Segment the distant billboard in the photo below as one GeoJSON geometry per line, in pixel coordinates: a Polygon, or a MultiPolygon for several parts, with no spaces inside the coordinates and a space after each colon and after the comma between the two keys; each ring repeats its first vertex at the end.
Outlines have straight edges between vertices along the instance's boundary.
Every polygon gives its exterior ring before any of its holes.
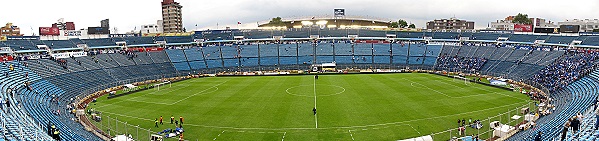
{"type": "Polygon", "coordinates": [[[60,35],[59,28],[55,27],[39,27],[39,33],[40,35],[51,36],[56,36],[60,35]]]}
{"type": "Polygon", "coordinates": [[[514,31],[517,32],[533,32],[533,26],[531,25],[519,24],[515,24],[514,27],[514,31]]]}
{"type": "Polygon", "coordinates": [[[166,36],[191,36],[192,34],[192,32],[184,32],[182,33],[145,33],[141,35],[144,37],[151,37],[166,36]]]}
{"type": "Polygon", "coordinates": [[[111,34],[108,36],[112,38],[115,37],[122,37],[120,38],[125,37],[137,37],[140,35],[136,34],[111,34]]]}
{"type": "Polygon", "coordinates": [[[345,9],[334,9],[334,13],[335,17],[341,17],[345,16],[345,9]]]}
{"type": "Polygon", "coordinates": [[[580,30],[580,25],[560,25],[560,32],[563,33],[578,33],[580,30]]]}
{"type": "Polygon", "coordinates": [[[64,32],[64,36],[82,36],[82,32],[81,31],[69,30],[65,30],[64,32]]]}
{"type": "Polygon", "coordinates": [[[107,27],[88,27],[88,34],[110,34],[109,28],[107,27]]]}
{"type": "Polygon", "coordinates": [[[534,28],[534,33],[549,33],[558,34],[560,31],[560,29],[558,28],[534,28]]]}

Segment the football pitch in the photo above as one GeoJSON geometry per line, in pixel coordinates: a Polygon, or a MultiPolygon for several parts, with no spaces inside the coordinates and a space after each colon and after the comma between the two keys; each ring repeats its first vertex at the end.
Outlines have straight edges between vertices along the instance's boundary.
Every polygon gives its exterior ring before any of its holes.
{"type": "MultiPolygon", "coordinates": [[[[181,115],[184,119],[184,138],[191,141],[200,140],[267,140],[271,141],[356,140],[397,140],[430,135],[436,140],[448,140],[451,133],[442,131],[458,128],[457,119],[488,120],[482,123],[484,131],[489,130],[489,116],[491,121],[513,122],[509,116],[518,113],[519,108],[529,105],[530,101],[526,95],[502,89],[426,73],[397,73],[395,74],[365,74],[321,75],[317,81],[313,75],[271,76],[210,77],[191,79],[163,86],[159,90],[155,88],[108,100],[105,95],[87,107],[102,112],[103,121],[99,122],[91,121],[102,130],[120,134],[130,134],[139,140],[147,140],[148,136],[168,128],[174,129],[175,125],[169,123],[172,115],[177,121],[181,115]],[[165,123],[156,128],[153,121],[162,115],[165,123]],[[512,114],[496,116],[512,110],[512,114]],[[317,108],[317,114],[313,114],[313,108],[317,108]]],[[[483,138],[488,138],[489,134],[483,134],[483,130],[467,128],[466,135],[480,134],[483,138]]],[[[458,136],[456,130],[452,130],[451,136],[458,136]]]]}

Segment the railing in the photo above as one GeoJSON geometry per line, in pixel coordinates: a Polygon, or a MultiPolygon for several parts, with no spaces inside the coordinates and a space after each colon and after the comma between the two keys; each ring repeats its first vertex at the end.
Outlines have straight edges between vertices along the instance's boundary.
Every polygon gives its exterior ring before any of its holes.
{"type": "MultiPolygon", "coordinates": [[[[113,120],[115,121],[114,128],[109,121],[106,127],[103,123],[105,117],[101,115],[102,119],[100,122],[100,127],[90,122],[95,121],[89,119],[92,118],[85,114],[79,118],[83,118],[80,123],[88,130],[92,131],[93,130],[99,129],[102,131],[95,131],[91,133],[93,133],[101,138],[106,139],[118,134],[123,134],[127,135],[131,133],[127,129],[127,127],[135,127],[137,132],[139,132],[139,129],[142,129],[143,132],[147,131],[150,136],[152,131],[148,129],[144,129],[139,127],[139,125],[135,126],[131,125],[126,122],[119,121],[116,117],[113,120]],[[122,123],[124,128],[125,126],[125,130],[119,130],[118,125],[122,123]]],[[[99,93],[104,90],[109,88],[113,88],[121,85],[139,82],[143,82],[149,80],[154,80],[168,78],[173,78],[181,75],[177,74],[159,75],[143,77],[131,79],[124,80],[108,84],[101,85],[96,87],[85,90],[80,95],[76,96],[77,106],[76,108],[86,110],[82,108],[90,102],[92,98],[96,98],[103,95],[99,93]]],[[[136,139],[141,140],[150,140],[148,135],[147,138],[140,138],[138,133],[137,133],[136,139]]],[[[110,116],[106,116],[107,120],[111,120],[110,116]]]]}
{"type": "MultiPolygon", "coordinates": [[[[583,111],[583,115],[592,114],[596,114],[594,108],[596,107],[593,105],[588,105],[588,106],[584,112],[583,111]]],[[[561,133],[559,133],[559,134],[551,139],[553,141],[561,141],[561,133]]],[[[579,130],[584,129],[589,126],[591,125],[587,124],[589,123],[582,125],[583,126],[579,128],[579,130]]],[[[582,120],[581,123],[579,124],[583,124],[582,122],[583,122],[582,120]]],[[[595,123],[595,124],[599,124],[599,123],[595,123]]],[[[598,106],[597,108],[599,108],[598,106]]]]}
{"type": "MultiPolygon", "coordinates": [[[[102,119],[98,122],[94,121],[92,117],[86,116],[87,120],[91,122],[95,122],[96,124],[86,126],[94,126],[109,136],[120,135],[126,135],[138,140],[149,140],[149,139],[153,132],[151,129],[140,128],[139,125],[135,125],[129,124],[125,121],[120,121],[115,117],[105,116],[100,113],[104,111],[98,111],[102,119]],[[143,132],[140,134],[140,130],[143,132]]],[[[517,126],[525,120],[524,115],[521,116],[522,119],[510,119],[514,115],[518,115],[522,108],[528,108],[532,111],[536,111],[536,107],[530,99],[527,103],[494,116],[489,117],[480,121],[482,126],[482,128],[475,130],[469,130],[462,136],[469,135],[477,135],[482,138],[485,137],[493,138],[493,132],[495,130],[491,128],[485,129],[491,122],[496,121],[514,127],[514,130],[518,130],[517,126]]],[[[109,86],[117,86],[126,82],[126,83],[143,82],[140,80],[151,80],[152,76],[142,78],[126,80],[104,85],[96,87],[95,89],[90,89],[86,92],[92,91],[97,92],[107,88],[109,86]]],[[[446,136],[449,140],[454,137],[458,137],[458,128],[453,128],[441,132],[429,134],[434,138],[442,138],[444,141],[446,136]]],[[[416,67],[424,70],[433,68],[430,65],[425,67],[416,67]]],[[[515,131],[511,131],[509,136],[500,138],[501,139],[506,139],[515,133],[515,131]]],[[[370,65],[366,65],[362,66],[347,66],[356,68],[367,67],[370,65]]],[[[399,68],[405,69],[409,68],[408,66],[398,67],[399,68]]],[[[391,68],[394,66],[382,65],[391,68]]],[[[81,99],[76,100],[81,102],[81,99]]],[[[265,69],[264,67],[259,69],[265,69]]],[[[511,105],[505,105],[506,107],[511,105]]]]}
{"type": "Polygon", "coordinates": [[[98,122],[91,120],[89,121],[95,122],[96,127],[97,127],[104,132],[113,137],[117,135],[125,135],[139,141],[149,141],[152,134],[152,133],[156,133],[156,132],[149,129],[142,128],[137,125],[132,125],[125,121],[121,121],[116,117],[111,117],[107,115],[106,116],[102,115],[99,116],[103,119],[98,122]]]}
{"type": "Polygon", "coordinates": [[[435,133],[430,134],[434,140],[450,140],[455,138],[459,138],[472,135],[472,137],[479,136],[479,138],[487,138],[489,139],[494,138],[493,133],[494,129],[489,127],[492,122],[497,121],[504,125],[508,125],[513,127],[511,134],[505,136],[500,138],[504,140],[508,138],[512,135],[518,130],[517,126],[526,120],[523,114],[520,119],[512,119],[511,117],[514,115],[521,115],[520,110],[523,108],[528,108],[532,111],[536,110],[536,106],[534,105],[532,101],[528,101],[526,104],[516,107],[505,112],[499,114],[495,116],[487,117],[487,119],[480,120],[482,127],[479,129],[475,129],[467,127],[465,133],[462,135],[460,135],[458,128],[453,128],[443,131],[435,133]]]}

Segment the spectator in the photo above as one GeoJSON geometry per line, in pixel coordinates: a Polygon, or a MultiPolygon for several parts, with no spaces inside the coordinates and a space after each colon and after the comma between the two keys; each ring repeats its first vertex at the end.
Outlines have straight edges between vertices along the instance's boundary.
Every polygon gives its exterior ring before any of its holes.
{"type": "Polygon", "coordinates": [[[484,58],[472,57],[473,58],[468,57],[452,56],[454,57],[448,56],[446,56],[442,55],[437,58],[437,63],[436,68],[447,69],[467,70],[468,71],[479,71],[482,67],[487,61],[488,60],[484,58]]]}
{"type": "Polygon", "coordinates": [[[595,131],[598,130],[599,126],[599,108],[595,108],[596,120],[596,122],[594,126],[595,128],[594,129],[595,131]]]}
{"type": "Polygon", "coordinates": [[[579,122],[578,118],[574,117],[572,117],[572,121],[570,125],[573,129],[573,133],[577,133],[580,126],[580,120],[579,122]]]}
{"type": "Polygon", "coordinates": [[[543,69],[532,77],[531,78],[532,81],[537,82],[541,84],[552,92],[558,91],[563,89],[571,83],[583,77],[587,74],[593,71],[596,67],[593,63],[599,59],[599,52],[582,50],[574,50],[566,53],[563,58],[558,60],[552,64],[543,69]]]}
{"type": "Polygon", "coordinates": [[[537,141],[541,141],[542,137],[542,132],[541,131],[539,132],[538,133],[535,138],[534,140],[537,141]]]}
{"type": "Polygon", "coordinates": [[[568,129],[569,131],[571,119],[569,119],[564,125],[562,132],[561,141],[564,141],[567,135],[568,129]]]}

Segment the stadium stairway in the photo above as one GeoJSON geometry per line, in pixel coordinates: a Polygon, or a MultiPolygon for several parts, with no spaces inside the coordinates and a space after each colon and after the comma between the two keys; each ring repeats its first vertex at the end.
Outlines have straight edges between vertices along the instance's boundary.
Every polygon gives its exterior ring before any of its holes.
{"type": "MultiPolygon", "coordinates": [[[[572,130],[568,130],[566,134],[566,141],[594,141],[599,138],[599,131],[594,129],[595,124],[599,124],[596,121],[597,116],[593,110],[593,108],[590,108],[583,116],[583,120],[581,123],[581,127],[577,133],[573,133],[572,130]]],[[[562,135],[560,132],[559,136],[554,139],[555,140],[560,140],[562,135]]]]}
{"type": "Polygon", "coordinates": [[[46,123],[51,123],[55,125],[61,132],[61,139],[66,140],[98,140],[95,135],[91,134],[83,129],[82,125],[72,120],[76,117],[68,113],[70,112],[64,106],[65,102],[63,105],[57,105],[62,102],[53,102],[51,99],[54,97],[64,97],[65,93],[64,91],[45,80],[43,80],[38,82],[31,85],[34,90],[28,90],[24,89],[19,92],[26,98],[30,100],[24,102],[25,108],[30,114],[35,119],[40,123],[45,123],[41,125],[46,129],[48,128],[46,123]],[[51,114],[58,110],[64,111],[59,114],[51,114]],[[71,128],[78,126],[82,127],[76,128],[71,128]]]}
{"type": "Polygon", "coordinates": [[[143,55],[143,63],[137,63],[125,57],[121,54],[102,54],[94,56],[90,56],[73,58],[65,58],[72,62],[81,61],[81,65],[75,63],[68,66],[76,65],[77,69],[65,69],[59,66],[56,62],[45,59],[23,61],[24,64],[15,61],[8,62],[0,69],[2,73],[9,72],[9,77],[0,77],[0,86],[3,98],[11,98],[11,108],[2,112],[3,117],[1,130],[4,134],[1,139],[12,140],[52,140],[45,132],[50,122],[56,125],[61,132],[61,139],[72,141],[93,141],[100,140],[96,135],[84,130],[83,126],[74,120],[74,115],[68,113],[66,105],[74,102],[75,98],[89,93],[98,90],[133,82],[177,76],[178,73],[164,51],[149,53],[141,53],[137,56],[143,55]],[[5,93],[8,88],[16,88],[15,92],[19,95],[15,97],[10,97],[5,93]],[[31,82],[30,89],[22,86],[26,82],[31,82]],[[15,66],[15,71],[8,70],[11,64],[15,66]],[[60,114],[56,114],[56,110],[61,110],[60,114]],[[24,77],[25,73],[28,73],[28,78],[24,77]],[[58,99],[53,101],[53,97],[58,99]],[[28,64],[26,68],[24,63],[28,64]]]}
{"type": "Polygon", "coordinates": [[[3,111],[3,131],[5,136],[7,136],[7,140],[51,140],[51,138],[38,126],[40,123],[34,121],[22,108],[22,102],[29,99],[20,98],[15,95],[19,89],[23,89],[23,83],[34,81],[42,79],[41,78],[18,62],[7,62],[2,65],[1,69],[0,69],[3,75],[7,72],[9,76],[4,76],[0,78],[0,84],[2,96],[1,97],[10,101],[10,108],[9,108],[1,104],[3,111]],[[14,68],[14,70],[10,70],[9,67],[11,64],[14,68]],[[11,93],[9,93],[8,89],[12,89],[11,93]],[[27,78],[25,75],[27,72],[27,78]]]}
{"type": "Polygon", "coordinates": [[[535,136],[539,131],[543,132],[543,140],[550,140],[560,135],[562,130],[563,125],[567,120],[569,118],[579,113],[585,112],[583,111],[589,108],[596,99],[599,92],[599,70],[596,71],[585,77],[571,84],[564,90],[558,91],[552,94],[552,96],[555,100],[552,104],[556,105],[556,108],[553,112],[553,114],[548,115],[537,120],[536,125],[533,129],[522,131],[516,134],[507,140],[508,141],[533,140],[535,136]]]}
{"type": "Polygon", "coordinates": [[[113,54],[109,54],[108,56],[112,58],[115,62],[121,66],[128,66],[135,65],[135,62],[130,58],[126,55],[124,55],[119,53],[115,53],[113,54]]]}

